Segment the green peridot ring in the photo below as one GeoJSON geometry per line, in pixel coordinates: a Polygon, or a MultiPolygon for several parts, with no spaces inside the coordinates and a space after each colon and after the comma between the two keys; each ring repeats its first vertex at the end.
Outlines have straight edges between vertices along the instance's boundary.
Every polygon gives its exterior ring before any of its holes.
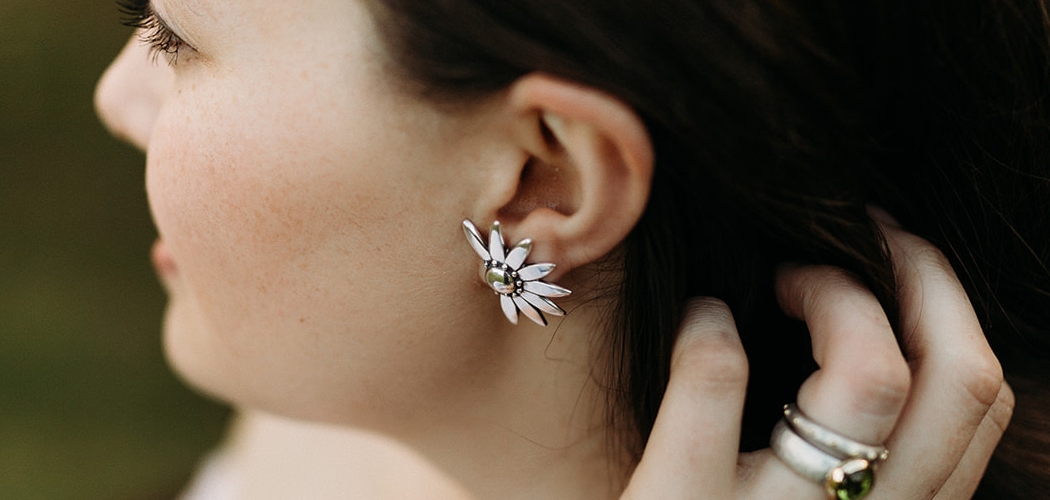
{"type": "Polygon", "coordinates": [[[781,420],[774,428],[771,438],[771,446],[776,456],[798,474],[824,487],[829,499],[834,500],[860,500],[870,493],[875,484],[875,471],[879,461],[871,461],[861,457],[835,456],[807,441],[793,430],[786,420],[781,420]]]}
{"type": "Polygon", "coordinates": [[[863,459],[852,459],[843,462],[829,473],[825,480],[825,488],[830,498],[838,500],[859,500],[868,494],[874,485],[874,463],[863,459]]]}

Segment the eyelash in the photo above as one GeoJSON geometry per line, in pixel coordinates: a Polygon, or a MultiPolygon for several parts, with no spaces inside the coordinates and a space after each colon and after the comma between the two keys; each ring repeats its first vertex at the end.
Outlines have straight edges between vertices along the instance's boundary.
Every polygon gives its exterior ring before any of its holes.
{"type": "Polygon", "coordinates": [[[184,48],[193,49],[158,18],[153,10],[149,0],[117,0],[118,8],[123,17],[122,24],[129,27],[140,29],[139,39],[149,46],[149,57],[155,62],[162,53],[170,66],[177,63],[180,50],[184,48]]]}

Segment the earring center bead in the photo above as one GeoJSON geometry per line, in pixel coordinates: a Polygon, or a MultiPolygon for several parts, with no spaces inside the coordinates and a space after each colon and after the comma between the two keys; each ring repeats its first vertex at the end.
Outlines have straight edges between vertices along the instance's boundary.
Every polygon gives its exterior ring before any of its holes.
{"type": "Polygon", "coordinates": [[[507,268],[504,264],[493,262],[488,262],[485,267],[484,278],[487,284],[496,292],[505,295],[511,295],[518,291],[521,284],[515,272],[507,268]]]}

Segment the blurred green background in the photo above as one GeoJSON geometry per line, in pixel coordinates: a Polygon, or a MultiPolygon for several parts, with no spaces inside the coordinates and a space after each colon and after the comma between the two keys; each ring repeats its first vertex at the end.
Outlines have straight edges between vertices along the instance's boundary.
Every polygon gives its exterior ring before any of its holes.
{"type": "Polygon", "coordinates": [[[158,335],[165,299],[149,265],[148,252],[155,235],[148,213],[143,184],[143,156],[132,148],[109,138],[95,118],[91,101],[95,81],[132,31],[120,26],[115,2],[103,0],[0,0],[0,499],[161,499],[175,496],[204,452],[218,441],[228,410],[193,394],[174,378],[164,363],[158,335]]]}

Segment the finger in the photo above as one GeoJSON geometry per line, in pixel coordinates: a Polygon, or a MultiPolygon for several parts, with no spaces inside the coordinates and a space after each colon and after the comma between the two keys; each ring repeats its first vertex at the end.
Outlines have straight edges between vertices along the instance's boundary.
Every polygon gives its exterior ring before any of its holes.
{"type": "Polygon", "coordinates": [[[885,225],[883,229],[893,258],[900,293],[902,340],[914,373],[913,389],[897,427],[887,444],[892,455],[880,471],[880,486],[872,493],[879,498],[928,498],[941,487],[955,469],[1004,384],[1002,372],[998,362],[985,340],[982,330],[965,292],[944,256],[929,243],[896,227],[885,225]]]}
{"type": "MultiPolygon", "coordinates": [[[[778,274],[777,293],[781,306],[787,314],[805,321],[812,337],[813,356],[821,368],[807,379],[798,393],[798,405],[813,421],[860,442],[880,443],[890,435],[906,400],[910,381],[910,373],[882,307],[870,291],[840,269],[824,266],[784,267],[778,274]]],[[[746,463],[756,468],[745,486],[747,498],[819,498],[826,495],[821,486],[801,477],[766,449],[746,457],[746,463]]]]}
{"type": "Polygon", "coordinates": [[[881,305],[872,293],[848,274],[836,268],[824,266],[783,268],[778,275],[777,288],[778,298],[785,312],[806,322],[812,338],[814,359],[821,368],[805,381],[798,394],[798,407],[819,424],[855,440],[873,444],[883,442],[891,433],[907,398],[910,382],[910,371],[881,305]]]}
{"type": "Polygon", "coordinates": [[[935,500],[971,499],[976,490],[991,457],[1011,418],[1014,406],[1014,395],[1009,385],[1004,382],[997,399],[979,426],[975,435],[958,466],[949,477],[944,486],[936,496],[935,500]]]}
{"type": "Polygon", "coordinates": [[[754,499],[818,499],[827,497],[823,487],[801,476],[780,460],[768,447],[758,451],[742,454],[741,459],[740,482],[740,493],[739,498],[754,499]]]}
{"type": "Polygon", "coordinates": [[[664,499],[695,498],[702,492],[707,498],[728,498],[735,485],[735,472],[748,370],[747,362],[730,310],[720,300],[704,298],[691,301],[687,308],[672,358],[670,381],[641,461],[621,498],[642,499],[660,498],[664,499]]]}

